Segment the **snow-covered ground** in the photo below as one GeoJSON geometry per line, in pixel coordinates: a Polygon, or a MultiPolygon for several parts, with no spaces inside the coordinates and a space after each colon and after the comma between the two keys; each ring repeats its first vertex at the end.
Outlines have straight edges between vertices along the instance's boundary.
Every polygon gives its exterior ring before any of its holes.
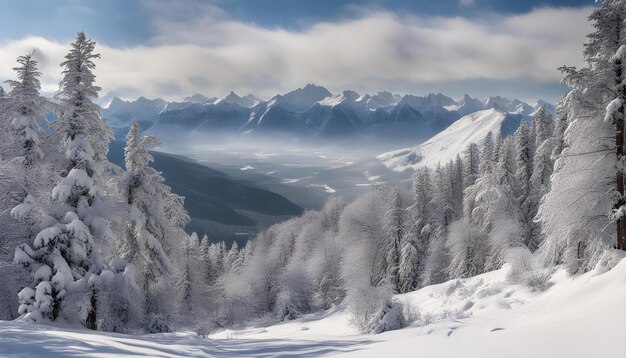
{"type": "Polygon", "coordinates": [[[88,356],[93,357],[137,356],[164,357],[260,357],[293,356],[306,357],[339,356],[376,357],[386,356],[406,357],[624,357],[626,353],[623,343],[626,324],[626,260],[622,260],[612,271],[598,275],[591,273],[571,278],[563,270],[556,272],[552,278],[553,285],[545,292],[534,292],[525,287],[505,283],[507,268],[466,279],[454,280],[395,297],[411,305],[417,320],[411,327],[378,335],[358,335],[349,326],[347,313],[340,307],[321,313],[309,315],[294,321],[264,328],[252,328],[241,330],[227,330],[202,338],[191,332],[184,333],[134,336],[37,325],[21,322],[0,322],[0,357],[88,356]]]}

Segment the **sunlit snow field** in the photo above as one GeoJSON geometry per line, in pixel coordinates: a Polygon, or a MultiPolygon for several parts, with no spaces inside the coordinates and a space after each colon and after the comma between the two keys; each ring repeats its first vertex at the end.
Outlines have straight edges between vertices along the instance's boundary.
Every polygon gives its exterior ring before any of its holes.
{"type": "Polygon", "coordinates": [[[520,357],[620,357],[623,352],[623,323],[626,317],[626,260],[622,260],[613,270],[603,274],[589,273],[573,278],[560,269],[551,277],[552,286],[545,292],[533,292],[529,288],[505,283],[508,267],[467,279],[456,279],[395,297],[411,306],[416,321],[409,328],[372,335],[356,334],[349,322],[349,316],[342,306],[269,327],[226,330],[207,336],[200,336],[193,332],[146,335],[126,335],[17,322],[0,321],[0,357],[50,357],[55,356],[118,357],[139,356],[162,357],[310,357],[333,356],[376,357],[520,357]]]}

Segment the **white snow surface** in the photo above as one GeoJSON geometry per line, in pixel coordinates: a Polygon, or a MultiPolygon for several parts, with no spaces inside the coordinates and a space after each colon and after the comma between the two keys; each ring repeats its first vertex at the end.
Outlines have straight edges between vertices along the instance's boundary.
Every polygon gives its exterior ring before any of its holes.
{"type": "Polygon", "coordinates": [[[91,331],[67,327],[40,325],[16,321],[0,321],[0,357],[41,357],[64,356],[107,357],[138,356],[161,357],[276,357],[292,356],[307,357],[333,356],[366,357],[511,357],[623,357],[623,330],[626,314],[626,260],[621,260],[612,271],[602,274],[589,273],[573,278],[560,269],[552,277],[552,285],[546,292],[537,292],[525,287],[505,283],[508,267],[471,278],[452,280],[442,284],[430,286],[408,294],[398,295],[394,299],[407,303],[419,317],[410,327],[377,335],[356,334],[348,323],[349,318],[344,307],[340,306],[325,312],[308,315],[293,321],[268,327],[223,331],[203,338],[192,332],[146,335],[126,335],[91,331]]]}
{"type": "Polygon", "coordinates": [[[389,168],[400,172],[410,168],[415,169],[422,167],[434,168],[439,162],[443,166],[450,160],[455,158],[457,154],[461,154],[471,143],[481,144],[488,132],[493,132],[494,137],[499,134],[503,123],[507,117],[507,113],[497,109],[488,109],[469,114],[456,121],[447,128],[424,143],[415,147],[396,150],[379,155],[378,158],[389,168]]]}

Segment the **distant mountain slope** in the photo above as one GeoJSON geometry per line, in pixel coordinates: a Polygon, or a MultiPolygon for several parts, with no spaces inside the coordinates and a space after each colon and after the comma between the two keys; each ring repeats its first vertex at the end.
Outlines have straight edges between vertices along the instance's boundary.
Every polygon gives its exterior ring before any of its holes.
{"type": "Polygon", "coordinates": [[[472,113],[461,118],[444,130],[422,144],[415,147],[398,150],[382,154],[378,158],[388,167],[397,171],[403,171],[410,168],[427,167],[433,167],[440,163],[444,164],[461,153],[473,142],[480,143],[490,131],[495,135],[500,133],[504,136],[512,134],[519,126],[522,120],[527,120],[531,118],[522,114],[515,114],[507,112],[499,108],[493,108],[472,113]]]}
{"type": "MultiPolygon", "coordinates": [[[[235,179],[224,173],[199,164],[187,158],[153,151],[155,169],[162,172],[167,184],[171,187],[173,192],[185,197],[185,207],[191,216],[191,222],[187,228],[188,231],[196,231],[201,235],[206,232],[213,240],[237,241],[242,242],[248,239],[247,234],[254,234],[260,227],[264,227],[271,223],[283,220],[287,217],[301,215],[303,209],[282,196],[271,191],[259,188],[249,182],[235,179]]],[[[119,141],[110,144],[109,159],[117,165],[123,166],[123,143],[119,141]]]]}

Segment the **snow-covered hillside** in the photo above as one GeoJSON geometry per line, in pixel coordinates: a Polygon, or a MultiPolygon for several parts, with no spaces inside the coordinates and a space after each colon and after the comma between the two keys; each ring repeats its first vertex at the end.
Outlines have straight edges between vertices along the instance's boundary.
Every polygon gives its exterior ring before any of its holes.
{"type": "Polygon", "coordinates": [[[325,312],[308,315],[293,321],[264,328],[251,328],[239,330],[227,330],[204,337],[188,331],[168,334],[140,335],[126,335],[91,331],[66,327],[38,325],[22,322],[0,321],[0,357],[48,357],[53,355],[99,357],[145,356],[156,357],[226,357],[331,356],[378,357],[382,356],[467,357],[487,358],[492,357],[620,357],[624,351],[621,345],[626,308],[626,260],[622,260],[608,273],[592,272],[573,278],[560,269],[551,277],[552,286],[545,292],[533,291],[526,287],[505,283],[509,267],[466,279],[457,279],[394,297],[412,309],[416,320],[410,327],[377,335],[362,335],[354,333],[345,310],[340,306],[325,312]]]}
{"type": "Polygon", "coordinates": [[[504,136],[512,134],[517,128],[521,121],[529,117],[519,114],[513,114],[498,108],[493,108],[472,113],[463,117],[424,143],[415,147],[402,149],[382,154],[378,157],[388,167],[397,171],[403,171],[409,168],[428,167],[434,167],[439,163],[444,164],[461,153],[472,143],[479,144],[490,131],[494,136],[500,133],[504,136]]]}

